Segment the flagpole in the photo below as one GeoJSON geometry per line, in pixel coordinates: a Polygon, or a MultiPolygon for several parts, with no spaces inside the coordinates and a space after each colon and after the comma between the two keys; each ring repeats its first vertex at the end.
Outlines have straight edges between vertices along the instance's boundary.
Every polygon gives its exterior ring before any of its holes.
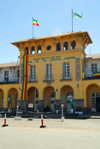
{"type": "Polygon", "coordinates": [[[72,10],[72,33],[73,31],[73,8],[72,10]]]}
{"type": "Polygon", "coordinates": [[[33,37],[33,21],[34,17],[32,17],[32,39],[33,37]]]}

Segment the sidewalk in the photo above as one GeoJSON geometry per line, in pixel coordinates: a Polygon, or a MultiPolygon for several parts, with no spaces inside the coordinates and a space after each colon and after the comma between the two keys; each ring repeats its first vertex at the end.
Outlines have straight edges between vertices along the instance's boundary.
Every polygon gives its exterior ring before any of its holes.
{"type": "Polygon", "coordinates": [[[46,149],[44,148],[51,149],[81,149],[92,149],[97,148],[95,149],[100,149],[100,140],[99,142],[100,134],[100,119],[64,119],[63,123],[61,120],[62,119],[44,119],[43,124],[47,126],[44,128],[40,128],[41,124],[41,119],[37,118],[33,118],[33,120],[29,122],[27,118],[23,118],[19,121],[20,120],[14,120],[14,118],[7,118],[6,123],[9,125],[6,127],[2,127],[2,125],[4,122],[4,118],[0,118],[0,144],[0,149],[23,149],[21,148],[28,149],[46,149]]]}
{"type": "MultiPolygon", "coordinates": [[[[42,112],[38,113],[29,112],[25,113],[20,114],[21,117],[26,118],[31,118],[29,117],[36,118],[41,118],[41,114],[43,114],[43,118],[48,119],[54,118],[55,119],[61,119],[61,112],[58,114],[57,114],[54,112],[42,112]]],[[[82,114],[78,114],[72,113],[74,114],[69,113],[71,114],[64,113],[65,120],[66,119],[90,119],[88,118],[93,119],[100,119],[100,113],[94,113],[82,114]]],[[[6,113],[7,118],[8,117],[15,117],[16,115],[16,113],[6,113]]],[[[4,117],[4,115],[5,113],[0,113],[0,117],[4,117]]]]}

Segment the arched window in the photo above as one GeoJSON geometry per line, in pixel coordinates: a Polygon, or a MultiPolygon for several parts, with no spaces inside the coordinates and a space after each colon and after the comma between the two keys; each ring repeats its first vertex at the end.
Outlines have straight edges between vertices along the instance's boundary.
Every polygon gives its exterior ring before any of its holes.
{"type": "Polygon", "coordinates": [[[68,50],[68,42],[65,42],[64,45],[64,46],[63,50],[65,50],[63,51],[68,50]]]}
{"type": "Polygon", "coordinates": [[[24,54],[28,55],[28,47],[26,47],[24,53],[24,54]]]}
{"type": "Polygon", "coordinates": [[[61,51],[61,43],[57,43],[56,47],[56,51],[61,51]]]}
{"type": "Polygon", "coordinates": [[[38,53],[42,53],[41,50],[41,45],[39,45],[38,48],[38,53]]]}
{"type": "Polygon", "coordinates": [[[76,41],[72,41],[71,44],[71,49],[76,49],[76,41]]]}
{"type": "Polygon", "coordinates": [[[35,54],[35,48],[34,45],[31,49],[31,54],[35,54]]]}

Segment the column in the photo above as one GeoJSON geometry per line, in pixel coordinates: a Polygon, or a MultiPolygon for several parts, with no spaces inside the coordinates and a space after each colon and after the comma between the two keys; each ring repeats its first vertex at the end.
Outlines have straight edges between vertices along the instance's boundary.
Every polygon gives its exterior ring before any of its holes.
{"type": "Polygon", "coordinates": [[[3,108],[6,109],[8,108],[8,94],[7,90],[4,89],[3,92],[4,90],[4,103],[3,108]]]}

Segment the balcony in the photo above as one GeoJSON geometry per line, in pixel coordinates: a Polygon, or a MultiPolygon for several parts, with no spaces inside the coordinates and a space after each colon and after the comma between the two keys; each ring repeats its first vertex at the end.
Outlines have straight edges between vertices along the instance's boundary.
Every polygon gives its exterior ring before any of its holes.
{"type": "Polygon", "coordinates": [[[60,82],[61,81],[67,81],[70,80],[68,81],[72,80],[72,78],[71,73],[67,74],[62,73],[61,76],[60,82]]]}
{"type": "Polygon", "coordinates": [[[35,75],[33,76],[28,76],[27,81],[28,83],[33,82],[37,82],[37,76],[35,75]]]}
{"type": "Polygon", "coordinates": [[[6,79],[1,81],[0,84],[18,84],[19,83],[19,79],[20,78],[16,77],[12,79],[6,78],[6,79]]]}
{"type": "MultiPolygon", "coordinates": [[[[100,79],[100,76],[95,76],[94,77],[93,72],[89,71],[91,72],[87,72],[85,73],[85,77],[82,79],[85,80],[98,79],[100,79]]],[[[100,73],[100,71],[98,71],[95,73],[100,73]]]]}
{"type": "Polygon", "coordinates": [[[50,82],[54,81],[54,75],[52,74],[48,75],[44,75],[44,78],[43,82],[45,82],[52,81],[50,82]]]}

